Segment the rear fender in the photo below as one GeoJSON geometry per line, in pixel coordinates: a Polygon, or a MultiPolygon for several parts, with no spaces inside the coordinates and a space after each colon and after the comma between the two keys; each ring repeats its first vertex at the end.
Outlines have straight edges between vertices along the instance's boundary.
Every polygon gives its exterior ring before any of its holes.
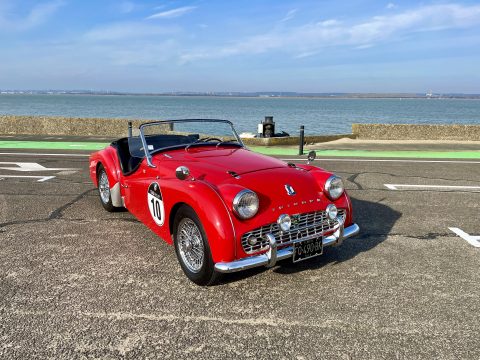
{"type": "Polygon", "coordinates": [[[111,191],[112,205],[116,207],[123,207],[123,201],[120,190],[120,166],[116,152],[112,147],[108,147],[105,149],[94,153],[90,156],[89,169],[90,176],[95,186],[98,187],[98,169],[101,164],[105,168],[109,182],[110,190],[111,191]]]}

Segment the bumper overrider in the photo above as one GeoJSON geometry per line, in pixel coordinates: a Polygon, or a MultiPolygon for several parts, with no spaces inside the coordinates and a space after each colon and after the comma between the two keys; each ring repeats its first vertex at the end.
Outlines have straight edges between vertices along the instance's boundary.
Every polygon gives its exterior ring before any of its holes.
{"type": "MultiPolygon", "coordinates": [[[[277,261],[285,259],[293,256],[293,245],[279,249],[277,249],[277,241],[272,233],[265,234],[269,243],[269,248],[266,253],[247,257],[242,259],[230,262],[220,262],[215,264],[215,270],[222,273],[228,273],[240,271],[259,266],[273,267],[277,261]]],[[[333,234],[332,234],[323,238],[323,247],[330,246],[337,246],[341,244],[344,239],[357,235],[359,233],[360,229],[357,224],[353,224],[347,227],[344,226],[342,217],[337,217],[338,225],[333,234]]],[[[304,238],[299,241],[305,241],[311,238],[320,236],[316,234],[313,236],[304,238]]]]}

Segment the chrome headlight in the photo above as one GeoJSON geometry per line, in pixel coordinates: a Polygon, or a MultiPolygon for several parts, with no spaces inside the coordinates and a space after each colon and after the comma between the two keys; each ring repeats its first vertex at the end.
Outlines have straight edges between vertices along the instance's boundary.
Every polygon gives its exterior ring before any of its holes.
{"type": "Polygon", "coordinates": [[[242,219],[248,219],[254,216],[258,212],[259,206],[259,201],[258,197],[255,192],[250,190],[246,189],[240,191],[235,197],[233,201],[233,208],[236,214],[242,219]]]}
{"type": "Polygon", "coordinates": [[[326,194],[331,200],[335,200],[337,199],[343,194],[344,190],[343,182],[341,178],[336,176],[337,175],[332,175],[332,176],[328,178],[325,184],[325,190],[326,194]]]}
{"type": "Polygon", "coordinates": [[[337,217],[338,213],[338,211],[337,207],[333,204],[329,204],[326,208],[326,213],[329,218],[329,219],[333,220],[337,217]]]}
{"type": "Polygon", "coordinates": [[[277,220],[277,223],[282,231],[286,231],[290,230],[292,222],[290,216],[287,214],[281,214],[277,220]]]}

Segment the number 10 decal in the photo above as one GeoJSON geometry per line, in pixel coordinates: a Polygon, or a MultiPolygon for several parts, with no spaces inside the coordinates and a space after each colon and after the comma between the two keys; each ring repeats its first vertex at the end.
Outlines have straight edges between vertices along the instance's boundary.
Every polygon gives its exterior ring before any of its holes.
{"type": "Polygon", "coordinates": [[[164,223],[165,218],[164,205],[162,196],[159,184],[155,182],[149,185],[147,196],[148,198],[148,204],[151,215],[156,224],[160,225],[161,227],[164,223]]]}

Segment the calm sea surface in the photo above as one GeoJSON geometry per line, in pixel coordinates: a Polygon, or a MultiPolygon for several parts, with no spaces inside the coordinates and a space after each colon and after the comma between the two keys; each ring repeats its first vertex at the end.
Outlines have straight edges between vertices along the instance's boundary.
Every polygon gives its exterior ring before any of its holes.
{"type": "Polygon", "coordinates": [[[220,118],[232,120],[239,132],[256,132],[257,124],[267,116],[274,116],[277,132],[284,130],[292,134],[296,134],[300,125],[305,125],[306,134],[328,134],[351,133],[351,123],[396,123],[419,124],[480,124],[480,100],[436,99],[316,99],[294,98],[241,98],[207,97],[124,96],[84,95],[0,95],[0,114],[33,115],[51,115],[73,117],[102,117],[147,119],[200,118],[220,118]]]}

